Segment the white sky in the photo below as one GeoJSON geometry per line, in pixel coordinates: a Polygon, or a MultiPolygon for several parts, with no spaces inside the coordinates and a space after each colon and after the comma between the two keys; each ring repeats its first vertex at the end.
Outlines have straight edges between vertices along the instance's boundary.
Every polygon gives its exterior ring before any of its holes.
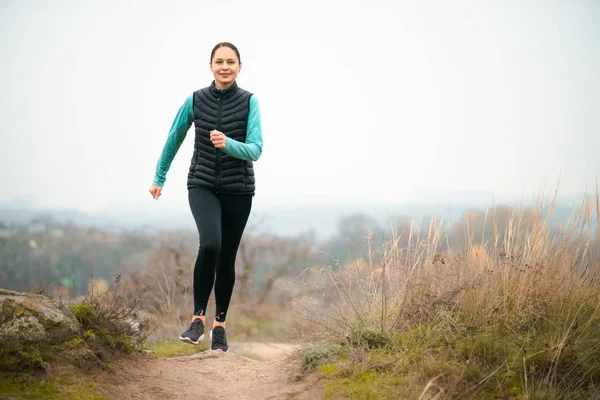
{"type": "MultiPolygon", "coordinates": [[[[0,0],[0,201],[35,198],[40,206],[97,211],[109,207],[151,206],[148,187],[173,118],[187,95],[213,81],[208,65],[211,48],[219,41],[232,41],[240,49],[243,65],[238,85],[255,93],[262,106],[264,156],[256,163],[257,189],[256,204],[267,205],[312,201],[366,200],[386,202],[464,196],[477,191],[507,196],[535,193],[542,185],[554,185],[562,175],[561,193],[574,195],[593,188],[600,171],[600,2],[594,1],[338,1],[70,1],[0,0]]],[[[186,176],[192,152],[193,128],[173,162],[159,205],[163,209],[187,209],[186,176]]]]}

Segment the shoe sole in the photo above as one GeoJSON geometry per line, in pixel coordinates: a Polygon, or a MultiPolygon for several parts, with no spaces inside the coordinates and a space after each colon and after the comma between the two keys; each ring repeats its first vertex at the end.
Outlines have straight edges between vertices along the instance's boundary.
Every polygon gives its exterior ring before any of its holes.
{"type": "MultiPolygon", "coordinates": [[[[228,352],[228,349],[224,351],[222,349],[218,349],[214,350],[212,348],[212,344],[211,347],[211,351],[217,351],[228,352]]],[[[209,336],[212,341],[212,329],[209,333],[209,336]]]]}
{"type": "Polygon", "coordinates": [[[190,344],[197,345],[204,339],[204,333],[203,336],[202,334],[198,340],[199,341],[194,341],[187,337],[179,337],[179,340],[190,344]]]}

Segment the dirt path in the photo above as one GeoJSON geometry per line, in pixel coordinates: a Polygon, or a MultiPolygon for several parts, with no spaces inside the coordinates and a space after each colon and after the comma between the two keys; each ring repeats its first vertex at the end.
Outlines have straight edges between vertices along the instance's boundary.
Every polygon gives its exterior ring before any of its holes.
{"type": "Polygon", "coordinates": [[[293,377],[298,370],[297,361],[289,356],[297,347],[287,344],[245,343],[231,343],[229,353],[208,351],[189,356],[170,357],[159,359],[147,359],[136,361],[125,361],[114,366],[114,371],[99,378],[96,385],[99,393],[114,399],[232,399],[255,399],[259,400],[278,399],[318,400],[323,398],[323,388],[316,378],[305,378],[297,382],[293,377]]]}

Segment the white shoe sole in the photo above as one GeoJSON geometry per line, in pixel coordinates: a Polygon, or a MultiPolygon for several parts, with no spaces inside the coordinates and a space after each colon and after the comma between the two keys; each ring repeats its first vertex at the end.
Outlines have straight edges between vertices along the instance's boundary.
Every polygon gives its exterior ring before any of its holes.
{"type": "MultiPolygon", "coordinates": [[[[218,349],[214,350],[212,348],[212,343],[211,346],[211,351],[219,351],[228,352],[228,349],[224,351],[222,349],[218,349]]],[[[209,334],[209,336],[212,342],[212,329],[209,334]]]]}
{"type": "Polygon", "coordinates": [[[202,334],[198,340],[196,342],[187,337],[179,337],[179,340],[190,344],[197,345],[204,339],[204,334],[202,334]]]}

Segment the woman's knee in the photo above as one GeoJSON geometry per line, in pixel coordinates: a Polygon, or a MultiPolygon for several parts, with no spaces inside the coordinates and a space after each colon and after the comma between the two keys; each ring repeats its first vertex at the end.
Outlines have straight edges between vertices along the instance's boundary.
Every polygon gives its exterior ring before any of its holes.
{"type": "Polygon", "coordinates": [[[219,256],[221,249],[221,245],[220,241],[216,240],[200,240],[199,253],[206,257],[213,257],[215,258],[219,256]]]}

